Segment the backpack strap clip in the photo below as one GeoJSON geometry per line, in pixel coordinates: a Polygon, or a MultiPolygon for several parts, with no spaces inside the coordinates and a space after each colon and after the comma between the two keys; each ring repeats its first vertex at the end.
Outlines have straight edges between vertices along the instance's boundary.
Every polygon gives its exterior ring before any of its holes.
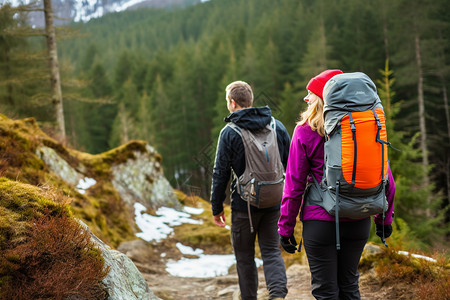
{"type": "Polygon", "coordinates": [[[340,182],[339,178],[336,182],[336,201],[335,216],[336,234],[336,250],[340,250],[341,248],[340,242],[339,217],[339,200],[340,182]]]}

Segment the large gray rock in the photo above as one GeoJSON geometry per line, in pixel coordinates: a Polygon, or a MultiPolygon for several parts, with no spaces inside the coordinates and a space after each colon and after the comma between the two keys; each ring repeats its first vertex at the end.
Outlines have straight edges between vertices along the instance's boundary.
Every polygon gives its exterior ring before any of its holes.
{"type": "Polygon", "coordinates": [[[152,245],[145,241],[141,239],[135,239],[137,240],[122,242],[117,248],[117,250],[123,253],[128,257],[134,262],[143,263],[150,262],[154,256],[158,255],[156,249],[154,249],[152,245]]]}
{"type": "Polygon", "coordinates": [[[120,195],[123,200],[130,204],[138,202],[156,209],[162,206],[170,206],[178,209],[180,205],[170,184],[163,174],[162,168],[156,151],[149,145],[145,146],[146,152],[134,151],[134,159],[129,159],[124,163],[111,166],[113,177],[112,181],[113,185],[120,195]]]}
{"type": "Polygon", "coordinates": [[[49,168],[51,170],[66,182],[74,186],[76,186],[79,180],[84,176],[80,174],[73,168],[61,157],[57,154],[55,150],[49,147],[45,146],[41,146],[36,149],[36,154],[40,159],[44,161],[49,168]]]}
{"type": "Polygon", "coordinates": [[[363,258],[379,254],[383,252],[383,249],[379,246],[375,244],[369,243],[367,243],[364,248],[362,255],[363,258]]]}
{"type": "Polygon", "coordinates": [[[160,300],[160,298],[156,297],[149,287],[143,276],[131,260],[124,254],[116,250],[112,249],[92,233],[87,226],[81,221],[78,222],[91,234],[91,239],[102,252],[102,256],[105,261],[105,267],[109,266],[109,272],[103,281],[109,295],[108,300],[156,300],[160,300]]]}
{"type": "MultiPolygon", "coordinates": [[[[122,199],[130,206],[137,202],[156,209],[162,206],[167,206],[176,208],[180,208],[180,204],[169,182],[164,176],[160,160],[160,156],[154,148],[147,144],[145,144],[145,151],[139,150],[133,150],[134,157],[117,164],[112,163],[111,170],[113,176],[112,183],[122,199]]],[[[80,184],[80,180],[85,178],[84,172],[86,167],[81,164],[75,168],[69,165],[54,149],[42,145],[36,149],[36,155],[45,162],[49,169],[69,184],[75,187],[80,184]]]]}

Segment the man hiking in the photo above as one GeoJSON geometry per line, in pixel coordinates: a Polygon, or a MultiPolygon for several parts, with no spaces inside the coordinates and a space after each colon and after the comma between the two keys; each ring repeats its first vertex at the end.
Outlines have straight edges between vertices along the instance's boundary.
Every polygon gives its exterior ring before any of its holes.
{"type": "Polygon", "coordinates": [[[281,256],[277,229],[282,189],[284,182],[283,172],[287,163],[290,143],[290,137],[283,124],[273,118],[269,107],[253,107],[253,93],[251,87],[243,81],[234,81],[226,87],[226,103],[230,114],[225,118],[226,126],[221,130],[218,142],[212,181],[211,203],[215,223],[220,227],[225,227],[225,217],[223,207],[227,185],[233,172],[233,180],[231,184],[231,239],[237,263],[237,268],[241,298],[245,300],[257,299],[258,281],[258,275],[255,263],[255,240],[257,235],[262,257],[266,284],[269,291],[270,299],[284,299],[287,293],[287,282],[284,262],[281,256]],[[241,181],[245,174],[252,174],[252,170],[248,170],[250,162],[260,158],[249,157],[248,147],[261,137],[261,132],[266,132],[268,142],[263,142],[260,148],[267,163],[278,165],[282,168],[281,172],[276,172],[274,176],[279,177],[281,173],[281,179],[274,180],[272,185],[269,181],[259,183],[255,182],[255,178],[246,182],[241,181]],[[258,204],[246,202],[247,196],[251,197],[265,208],[257,208],[258,204]],[[279,189],[279,195],[270,199],[263,199],[263,194],[270,195],[276,194],[279,189]],[[264,207],[261,202],[269,200],[269,207],[264,207]]]}

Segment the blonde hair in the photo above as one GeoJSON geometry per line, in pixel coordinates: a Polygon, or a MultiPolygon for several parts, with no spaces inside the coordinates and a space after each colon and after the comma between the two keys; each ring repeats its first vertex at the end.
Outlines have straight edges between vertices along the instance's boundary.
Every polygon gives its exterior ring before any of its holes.
{"type": "Polygon", "coordinates": [[[241,81],[234,81],[227,86],[225,90],[226,90],[226,97],[228,101],[234,100],[239,106],[244,108],[251,107],[253,103],[253,93],[251,88],[250,85],[245,82],[241,81]]]}
{"type": "Polygon", "coordinates": [[[323,109],[324,103],[320,97],[313,93],[312,92],[308,98],[309,98],[307,110],[300,114],[300,121],[296,125],[302,125],[308,123],[312,130],[317,132],[322,138],[325,134],[324,129],[323,109]]]}

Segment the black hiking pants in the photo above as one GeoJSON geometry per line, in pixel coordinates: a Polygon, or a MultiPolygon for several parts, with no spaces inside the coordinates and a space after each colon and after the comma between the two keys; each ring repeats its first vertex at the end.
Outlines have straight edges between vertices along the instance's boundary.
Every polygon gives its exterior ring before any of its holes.
{"type": "Polygon", "coordinates": [[[371,223],[370,218],[349,222],[339,222],[341,250],[336,250],[336,239],[335,222],[325,221],[303,221],[303,240],[310,268],[311,274],[312,293],[315,298],[320,300],[324,299],[331,300],[347,300],[360,299],[358,279],[359,279],[358,267],[361,255],[369,236],[371,223]]]}
{"type": "Polygon", "coordinates": [[[250,230],[249,217],[247,212],[232,210],[231,235],[234,252],[237,262],[236,266],[238,274],[240,291],[242,300],[256,300],[258,287],[258,274],[254,259],[255,257],[255,240],[257,235],[262,258],[266,285],[270,295],[270,299],[278,297],[284,298],[287,293],[287,282],[284,262],[281,256],[281,252],[279,246],[279,237],[277,231],[277,224],[280,214],[279,210],[263,212],[253,212],[251,213],[254,230],[252,234],[250,230]]]}

